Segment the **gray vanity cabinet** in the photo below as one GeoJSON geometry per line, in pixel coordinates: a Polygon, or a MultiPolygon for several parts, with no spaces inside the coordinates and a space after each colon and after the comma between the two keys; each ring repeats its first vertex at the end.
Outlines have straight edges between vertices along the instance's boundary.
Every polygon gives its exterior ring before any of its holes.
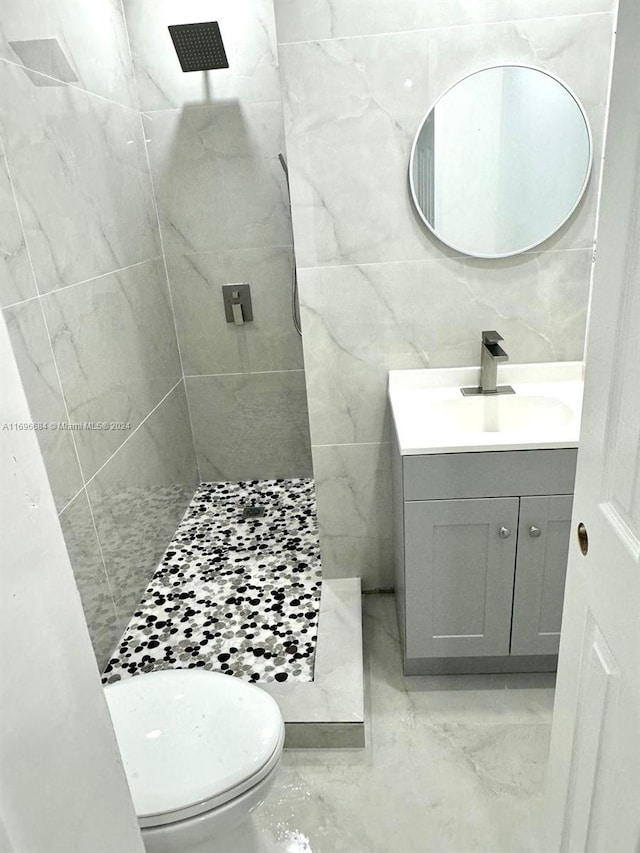
{"type": "Polygon", "coordinates": [[[401,456],[396,443],[393,454],[396,555],[396,598],[406,674],[553,670],[557,663],[577,450],[569,449],[401,456]]]}

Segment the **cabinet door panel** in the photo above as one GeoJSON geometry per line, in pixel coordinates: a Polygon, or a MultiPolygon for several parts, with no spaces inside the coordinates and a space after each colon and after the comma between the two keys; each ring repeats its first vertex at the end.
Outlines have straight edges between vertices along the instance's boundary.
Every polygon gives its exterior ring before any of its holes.
{"type": "Polygon", "coordinates": [[[492,656],[509,654],[509,646],[518,510],[518,498],[495,498],[490,499],[411,502],[405,503],[405,531],[406,657],[492,656]],[[507,539],[500,536],[501,527],[510,531],[507,539]]]}
{"type": "Polygon", "coordinates": [[[549,655],[558,653],[569,542],[572,504],[572,496],[561,495],[545,497],[528,497],[521,500],[511,646],[511,655],[549,655]]]}

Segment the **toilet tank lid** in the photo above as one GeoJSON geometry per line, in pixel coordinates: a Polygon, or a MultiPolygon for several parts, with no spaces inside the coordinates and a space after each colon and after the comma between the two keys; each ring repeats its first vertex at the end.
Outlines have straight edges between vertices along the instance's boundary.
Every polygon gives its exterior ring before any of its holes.
{"type": "Polygon", "coordinates": [[[278,705],[266,692],[235,677],[199,670],[166,670],[135,676],[105,687],[105,693],[129,784],[137,816],[143,818],[182,810],[215,798],[238,787],[261,771],[281,746],[283,722],[278,705]]]}

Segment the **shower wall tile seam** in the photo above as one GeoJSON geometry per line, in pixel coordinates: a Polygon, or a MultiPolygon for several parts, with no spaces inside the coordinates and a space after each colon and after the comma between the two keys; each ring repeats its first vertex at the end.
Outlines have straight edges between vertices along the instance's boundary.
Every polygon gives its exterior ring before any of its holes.
{"type": "Polygon", "coordinates": [[[342,263],[326,263],[311,265],[298,265],[296,269],[300,272],[330,269],[343,269],[369,267],[377,267],[395,265],[433,264],[451,261],[492,262],[508,262],[512,259],[534,258],[541,255],[552,254],[560,255],[561,254],[581,252],[593,252],[595,242],[588,246],[533,250],[517,254],[519,255],[494,258],[480,258],[470,255],[459,254],[453,255],[444,255],[440,257],[420,258],[413,259],[409,258],[392,259],[380,261],[366,261],[356,262],[346,261],[342,263]]]}
{"type": "Polygon", "coordinates": [[[84,484],[84,488],[90,485],[95,479],[109,464],[131,439],[133,438],[149,419],[162,405],[179,386],[184,381],[181,377],[153,408],[147,414],[136,427],[118,447],[84,484]]]}
{"type": "MultiPolygon", "coordinates": [[[[174,332],[179,359],[181,376],[185,393],[192,447],[194,451],[199,482],[201,480],[200,465],[195,449],[195,443],[192,414],[186,388],[184,365],[180,337],[178,331],[171,280],[167,263],[167,257],[158,203],[149,150],[148,141],[145,130],[142,112],[139,112],[139,120],[145,153],[146,162],[151,186],[151,191],[159,237],[163,264],[169,297],[174,332]]],[[[128,29],[125,16],[125,27],[127,34],[127,40],[129,41],[128,29]]],[[[135,86],[138,93],[137,76],[135,86]]]]}
{"type": "Polygon", "coordinates": [[[184,378],[186,379],[193,379],[215,377],[246,376],[268,375],[277,374],[304,373],[305,372],[304,368],[294,368],[290,369],[273,370],[257,371],[249,371],[218,373],[187,374],[184,378]]]}
{"type": "Polygon", "coordinates": [[[298,45],[317,44],[339,41],[348,41],[359,39],[385,38],[404,35],[412,33],[433,33],[465,29],[513,24],[524,24],[532,22],[539,22],[579,18],[614,17],[614,11],[599,11],[597,12],[578,12],[561,15],[547,15],[540,17],[514,18],[492,21],[481,21],[470,23],[455,24],[446,26],[420,27],[404,30],[394,30],[386,32],[380,32],[306,39],[295,41],[278,41],[278,48],[298,45]]]}
{"type": "Polygon", "coordinates": [[[57,514],[60,519],[64,512],[71,507],[74,502],[84,494],[88,506],[99,554],[107,584],[115,618],[118,620],[118,611],[116,599],[113,592],[113,588],[104,556],[102,545],[96,523],[90,496],[86,486],[83,487],[62,510],[57,514]]]}
{"type": "Polygon", "coordinates": [[[163,259],[162,255],[156,255],[137,262],[133,264],[107,271],[98,275],[49,290],[47,290],[29,298],[12,303],[4,307],[5,309],[17,307],[38,298],[44,299],[49,296],[58,294],[76,287],[93,283],[110,276],[119,274],[144,265],[163,259]]]}
{"type": "Polygon", "coordinates": [[[375,447],[380,446],[389,446],[393,443],[389,440],[382,440],[378,441],[348,442],[340,442],[311,444],[312,449],[317,448],[344,447],[352,447],[371,446],[375,447]]]}
{"type": "Polygon", "coordinates": [[[119,7],[122,19],[128,52],[128,59],[129,61],[133,84],[132,88],[136,101],[136,106],[135,108],[140,114],[141,110],[141,105],[133,55],[127,20],[124,7],[124,0],[120,0],[116,3],[119,7]]]}
{"type": "Polygon", "coordinates": [[[53,80],[61,86],[84,94],[98,99],[114,106],[120,107],[131,113],[139,114],[140,110],[137,106],[133,106],[117,101],[111,99],[80,86],[75,85],[27,66],[22,63],[11,60],[5,57],[0,57],[0,61],[7,64],[47,79],[53,80]]]}
{"type": "Polygon", "coordinates": [[[253,246],[244,246],[233,248],[222,248],[216,247],[208,249],[204,249],[185,251],[168,251],[165,253],[167,258],[174,258],[198,256],[225,253],[223,254],[266,251],[273,249],[293,250],[294,246],[293,242],[287,243],[277,243],[265,245],[253,246]]]}

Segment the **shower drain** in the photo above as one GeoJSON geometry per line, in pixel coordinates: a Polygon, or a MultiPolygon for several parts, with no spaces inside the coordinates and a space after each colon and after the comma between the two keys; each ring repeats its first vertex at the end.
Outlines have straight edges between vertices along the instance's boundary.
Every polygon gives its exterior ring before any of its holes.
{"type": "Polygon", "coordinates": [[[266,515],[266,508],[261,505],[253,504],[244,507],[242,511],[242,520],[249,520],[249,519],[262,517],[266,515]]]}

